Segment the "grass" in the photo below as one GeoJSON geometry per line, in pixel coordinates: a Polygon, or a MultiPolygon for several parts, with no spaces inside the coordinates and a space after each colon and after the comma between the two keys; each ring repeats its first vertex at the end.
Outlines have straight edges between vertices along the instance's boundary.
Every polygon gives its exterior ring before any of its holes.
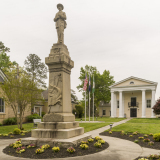
{"type": "MultiPolygon", "coordinates": [[[[95,121],[103,121],[109,123],[114,122],[118,122],[125,119],[127,118],[116,118],[104,117],[100,118],[102,117],[97,117],[97,120],[96,120],[96,116],[94,119],[94,121],[95,121]]],[[[81,118],[76,118],[76,121],[81,121],[81,118]]],[[[90,121],[93,121],[93,117],[90,117],[90,121]]],[[[82,121],[85,121],[85,119],[83,116],[82,121]]],[[[89,121],[89,119],[87,116],[86,121],[89,121]]]]}
{"type": "Polygon", "coordinates": [[[79,123],[80,128],[81,127],[84,127],[84,132],[88,132],[102,127],[109,125],[111,123],[79,123]]]}
{"type": "MultiPolygon", "coordinates": [[[[9,132],[13,132],[14,129],[19,127],[16,125],[10,125],[8,126],[0,126],[0,134],[8,134],[9,132]]],[[[23,124],[24,131],[25,130],[29,130],[33,129],[33,123],[25,123],[27,124],[23,124]]]]}
{"type": "Polygon", "coordinates": [[[154,133],[152,134],[159,133],[160,133],[160,119],[156,118],[134,118],[136,119],[132,119],[127,122],[128,123],[121,124],[117,126],[112,128],[112,131],[120,131],[122,130],[126,132],[133,132],[138,131],[140,133],[145,134],[154,133]]]}

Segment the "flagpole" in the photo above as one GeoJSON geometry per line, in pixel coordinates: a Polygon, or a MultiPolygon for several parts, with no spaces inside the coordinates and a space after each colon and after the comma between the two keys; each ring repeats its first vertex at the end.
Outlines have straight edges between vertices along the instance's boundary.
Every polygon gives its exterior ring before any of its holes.
{"type": "Polygon", "coordinates": [[[85,123],[86,121],[86,90],[85,92],[85,123]]]}
{"type": "Polygon", "coordinates": [[[89,92],[89,123],[90,121],[90,90],[89,92]]]}
{"type": "MultiPolygon", "coordinates": [[[[93,93],[93,122],[94,120],[94,91],[93,93]]],[[[94,73],[93,75],[93,84],[94,82],[94,73]]]]}
{"type": "Polygon", "coordinates": [[[90,72],[89,75],[89,123],[90,121],[90,88],[91,90],[90,85],[91,85],[90,82],[90,72]]]}

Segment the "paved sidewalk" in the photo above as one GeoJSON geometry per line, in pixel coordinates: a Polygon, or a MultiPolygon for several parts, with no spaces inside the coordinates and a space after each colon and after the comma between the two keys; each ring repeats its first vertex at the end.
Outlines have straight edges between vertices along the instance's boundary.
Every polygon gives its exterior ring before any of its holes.
{"type": "MultiPolygon", "coordinates": [[[[160,152],[160,150],[151,149],[147,148],[143,148],[139,146],[139,145],[135,143],[130,141],[112,137],[104,136],[99,136],[102,137],[102,138],[109,143],[109,148],[108,148],[105,150],[98,153],[88,155],[84,156],[73,157],[65,158],[61,158],[47,159],[50,160],[132,160],[139,156],[147,156],[150,154],[159,154],[160,152]]],[[[0,160],[33,160],[31,159],[25,158],[21,158],[9,156],[3,153],[2,150],[10,143],[14,142],[16,140],[0,140],[0,160]]],[[[93,138],[94,137],[100,135],[98,134],[110,128],[109,126],[106,126],[89,132],[87,132],[87,134],[91,134],[93,138]]],[[[113,127],[123,123],[131,119],[125,119],[125,120],[118,122],[114,123],[113,127]]],[[[43,160],[45,159],[40,159],[43,160]]]]}

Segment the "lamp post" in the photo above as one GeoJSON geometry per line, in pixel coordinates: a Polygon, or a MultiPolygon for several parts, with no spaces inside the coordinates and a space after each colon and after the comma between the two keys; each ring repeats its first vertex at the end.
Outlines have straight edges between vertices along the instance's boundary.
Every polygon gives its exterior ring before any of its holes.
{"type": "Polygon", "coordinates": [[[110,131],[112,128],[113,124],[110,124],[110,131]]]}

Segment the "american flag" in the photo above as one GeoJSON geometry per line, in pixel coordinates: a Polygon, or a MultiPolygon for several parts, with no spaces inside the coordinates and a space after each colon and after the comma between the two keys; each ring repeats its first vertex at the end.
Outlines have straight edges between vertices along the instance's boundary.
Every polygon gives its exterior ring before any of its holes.
{"type": "Polygon", "coordinates": [[[87,76],[87,72],[86,74],[84,82],[84,85],[83,90],[86,91],[88,82],[87,76]]]}

